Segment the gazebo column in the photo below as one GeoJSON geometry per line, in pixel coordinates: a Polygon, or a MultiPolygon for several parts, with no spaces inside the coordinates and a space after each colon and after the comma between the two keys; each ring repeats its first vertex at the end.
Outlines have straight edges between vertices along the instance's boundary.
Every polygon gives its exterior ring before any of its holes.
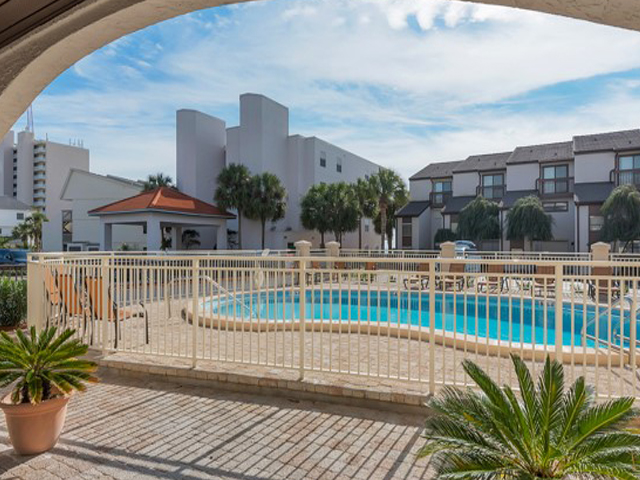
{"type": "Polygon", "coordinates": [[[100,249],[103,251],[112,251],[113,247],[112,246],[112,224],[108,223],[102,223],[102,233],[100,245],[100,249]]]}
{"type": "Polygon", "coordinates": [[[227,250],[227,233],[226,222],[222,222],[222,224],[217,226],[216,231],[216,248],[219,250],[227,250]]]}
{"type": "Polygon", "coordinates": [[[172,248],[177,251],[179,251],[183,249],[182,243],[182,239],[183,229],[181,226],[173,226],[172,229],[172,248]]]}
{"type": "Polygon", "coordinates": [[[162,230],[160,221],[158,219],[151,217],[146,221],[147,229],[147,251],[160,251],[162,244],[162,230]]]}

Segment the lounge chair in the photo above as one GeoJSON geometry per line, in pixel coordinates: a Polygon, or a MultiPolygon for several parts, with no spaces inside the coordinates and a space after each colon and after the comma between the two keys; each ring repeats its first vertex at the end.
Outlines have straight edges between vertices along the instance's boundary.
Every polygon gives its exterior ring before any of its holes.
{"type": "Polygon", "coordinates": [[[52,271],[45,269],[45,293],[48,305],[51,310],[50,318],[53,316],[56,310],[59,322],[66,327],[70,317],[83,317],[84,311],[82,304],[82,296],[78,289],[73,275],[66,273],[60,273],[56,270],[52,271]]]}
{"type": "Polygon", "coordinates": [[[609,277],[596,280],[589,280],[588,287],[589,297],[596,301],[608,301],[609,297],[614,298],[620,298],[624,293],[624,287],[619,280],[613,279],[614,274],[613,267],[609,266],[600,266],[592,268],[591,276],[609,277]],[[596,299],[596,294],[598,295],[598,299],[596,299]]]}
{"type": "Polygon", "coordinates": [[[467,280],[465,276],[465,264],[457,262],[455,263],[451,263],[449,267],[449,271],[441,274],[441,283],[442,289],[446,291],[450,286],[452,290],[463,290],[467,284],[467,280]]]}
{"type": "Polygon", "coordinates": [[[540,292],[541,295],[545,293],[548,295],[550,294],[555,295],[556,282],[555,275],[555,266],[551,265],[537,265],[535,268],[535,275],[545,275],[545,277],[534,276],[534,293],[540,292]]]}
{"type": "MultiPolygon", "coordinates": [[[[107,296],[108,316],[107,321],[114,322],[115,328],[115,336],[114,347],[117,348],[119,333],[118,322],[126,319],[143,317],[145,322],[145,343],[149,345],[149,328],[148,313],[142,302],[134,306],[128,307],[118,307],[114,301],[110,290],[107,290],[107,296]]],[[[90,312],[93,319],[102,320],[102,305],[103,279],[94,277],[86,277],[85,282],[86,290],[88,293],[90,312]]]]}
{"type": "Polygon", "coordinates": [[[487,293],[492,291],[495,292],[501,292],[505,290],[505,286],[508,287],[508,279],[505,275],[505,265],[501,264],[487,264],[487,271],[484,276],[479,279],[477,285],[477,290],[481,291],[486,288],[487,293]],[[497,275],[490,275],[492,274],[499,274],[497,275]]]}
{"type": "Polygon", "coordinates": [[[419,263],[417,270],[418,274],[412,274],[404,279],[403,281],[405,289],[410,290],[427,290],[429,283],[429,279],[430,263],[419,263]]]}

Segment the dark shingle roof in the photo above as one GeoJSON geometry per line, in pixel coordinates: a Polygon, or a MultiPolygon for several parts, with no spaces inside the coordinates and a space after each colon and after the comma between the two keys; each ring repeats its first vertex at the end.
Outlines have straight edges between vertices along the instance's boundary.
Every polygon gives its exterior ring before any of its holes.
{"type": "Polygon", "coordinates": [[[462,163],[462,161],[451,161],[447,162],[432,163],[428,165],[414,175],[410,177],[410,180],[414,180],[436,178],[448,177],[452,176],[453,170],[458,164],[462,163]]]}
{"type": "Polygon", "coordinates": [[[614,184],[609,182],[599,182],[595,183],[583,183],[575,184],[574,189],[577,199],[576,203],[584,204],[599,203],[604,203],[614,188],[614,184]]]}
{"type": "Polygon", "coordinates": [[[395,215],[397,217],[416,217],[420,215],[429,207],[430,203],[429,201],[414,201],[410,202],[398,211],[395,215]]]}
{"type": "Polygon", "coordinates": [[[630,130],[606,133],[578,136],[573,136],[573,146],[575,153],[580,153],[604,151],[619,151],[640,148],[640,129],[630,130]]]}
{"type": "Polygon", "coordinates": [[[520,191],[507,191],[504,195],[501,202],[501,207],[505,209],[509,209],[515,204],[518,199],[533,195],[537,195],[538,192],[535,190],[522,190],[520,191]]]}
{"type": "Polygon", "coordinates": [[[544,162],[560,160],[568,160],[573,159],[573,142],[564,142],[527,146],[517,147],[510,156],[507,162],[509,164],[531,163],[538,162],[544,162]]]}
{"type": "Polygon", "coordinates": [[[463,208],[476,198],[475,196],[461,196],[459,197],[451,197],[446,201],[444,209],[442,211],[443,214],[456,214],[460,212],[463,208]]]}
{"type": "Polygon", "coordinates": [[[467,172],[479,171],[498,170],[505,169],[507,160],[511,154],[511,152],[504,152],[500,153],[496,153],[480,155],[474,155],[470,156],[464,161],[455,167],[454,172],[458,173],[467,172]]]}

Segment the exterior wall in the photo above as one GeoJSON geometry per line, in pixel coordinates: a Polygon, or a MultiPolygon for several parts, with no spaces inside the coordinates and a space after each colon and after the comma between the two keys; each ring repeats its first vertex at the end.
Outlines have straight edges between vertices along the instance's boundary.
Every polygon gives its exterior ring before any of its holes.
{"type": "Polygon", "coordinates": [[[477,192],[477,188],[479,184],[479,176],[478,172],[468,172],[464,173],[454,173],[452,185],[453,192],[453,196],[475,196],[477,192]]]}
{"type": "Polygon", "coordinates": [[[418,249],[424,250],[432,248],[432,233],[430,227],[431,226],[429,221],[431,210],[432,209],[428,208],[417,218],[418,222],[418,228],[419,234],[417,246],[418,249]]]}
{"type": "Polygon", "coordinates": [[[17,171],[14,173],[18,176],[14,183],[16,186],[16,198],[20,201],[29,205],[33,205],[34,155],[34,137],[33,133],[26,131],[17,133],[17,171]]]}
{"type": "Polygon", "coordinates": [[[420,180],[411,180],[409,184],[410,197],[412,201],[428,201],[432,188],[432,183],[430,179],[422,179],[420,180]]]}
{"type": "Polygon", "coordinates": [[[61,199],[62,191],[71,169],[89,171],[89,151],[85,149],[52,142],[46,142],[46,197],[44,211],[49,221],[43,225],[43,250],[48,251],[63,251],[62,230],[62,210],[72,210],[73,204],[69,201],[61,199]]]}
{"type": "MultiPolygon", "coordinates": [[[[99,245],[102,233],[99,217],[87,215],[89,211],[104,205],[136,195],[141,192],[141,188],[128,183],[116,180],[103,176],[75,170],[70,172],[66,187],[63,192],[63,198],[70,203],[73,217],[73,243],[99,245]]],[[[125,243],[134,250],[142,250],[146,243],[146,238],[143,232],[143,227],[135,225],[114,225],[112,233],[113,248],[117,249],[125,243]]]]}
{"type": "Polygon", "coordinates": [[[30,215],[30,211],[27,209],[0,209],[0,237],[11,237],[13,229],[20,223],[30,215]],[[22,215],[22,219],[18,218],[22,215]]]}
{"type": "Polygon", "coordinates": [[[577,208],[576,218],[577,217],[576,223],[579,224],[579,229],[576,225],[577,233],[576,237],[579,237],[579,251],[589,251],[589,205],[579,205],[577,208]]]}
{"type": "Polygon", "coordinates": [[[616,154],[613,152],[600,152],[602,153],[581,154],[575,155],[575,183],[606,182],[610,181],[610,173],[615,167],[616,154]]]}
{"type": "Polygon", "coordinates": [[[567,251],[574,251],[575,241],[574,237],[575,211],[575,205],[572,201],[568,201],[568,212],[551,212],[550,214],[553,220],[553,224],[552,229],[554,241],[558,242],[563,241],[567,243],[567,251]]]}
{"type": "Polygon", "coordinates": [[[505,178],[506,188],[509,191],[532,190],[536,188],[536,181],[539,177],[540,173],[540,168],[538,163],[529,163],[531,164],[513,165],[508,165],[505,178]]]}
{"type": "Polygon", "coordinates": [[[176,149],[176,158],[180,158],[180,162],[176,177],[177,186],[180,191],[206,202],[212,202],[216,186],[216,180],[225,165],[225,149],[227,136],[225,122],[219,119],[194,110],[178,110],[176,121],[177,128],[176,149]]]}

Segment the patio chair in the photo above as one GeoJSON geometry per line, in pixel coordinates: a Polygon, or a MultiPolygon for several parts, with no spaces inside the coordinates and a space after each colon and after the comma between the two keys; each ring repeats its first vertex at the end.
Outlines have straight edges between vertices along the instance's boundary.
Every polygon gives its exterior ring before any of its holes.
{"type": "Polygon", "coordinates": [[[477,291],[481,291],[485,289],[487,293],[492,292],[503,292],[508,285],[508,280],[505,275],[505,265],[501,264],[488,264],[486,274],[478,280],[477,286],[477,291]],[[498,275],[490,275],[492,274],[500,274],[498,275]]]}
{"type": "Polygon", "coordinates": [[[465,263],[455,262],[457,263],[451,263],[448,272],[441,274],[441,280],[440,280],[442,288],[445,291],[451,287],[451,290],[456,291],[463,290],[467,284],[467,280],[465,276],[465,263]]]}
{"type": "MultiPolygon", "coordinates": [[[[548,294],[555,295],[555,291],[556,285],[555,277],[539,277],[535,276],[534,279],[534,294],[538,292],[541,294],[547,293],[548,294]]],[[[551,265],[537,265],[535,268],[535,274],[538,275],[555,275],[555,266],[551,265]]]]}
{"type": "Polygon", "coordinates": [[[429,279],[430,263],[422,263],[418,265],[417,274],[412,274],[404,279],[403,281],[405,289],[410,290],[427,290],[429,283],[429,279]]]}
{"type": "MultiPolygon", "coordinates": [[[[115,328],[115,333],[114,348],[117,348],[119,333],[118,323],[127,319],[143,317],[145,322],[145,343],[149,345],[149,328],[148,313],[142,302],[134,306],[128,307],[118,307],[114,301],[110,290],[107,290],[107,296],[108,316],[107,321],[114,322],[115,328]]],[[[103,279],[100,277],[86,277],[85,284],[88,295],[90,312],[93,319],[102,320],[102,305],[103,279]]]]}
{"type": "Polygon", "coordinates": [[[66,327],[70,317],[82,316],[84,312],[81,294],[78,290],[74,277],[70,274],[46,269],[44,274],[45,280],[45,295],[50,309],[52,313],[58,308],[58,320],[66,327]]]}
{"type": "Polygon", "coordinates": [[[608,297],[615,298],[620,298],[624,293],[624,286],[619,280],[611,279],[614,275],[613,267],[609,266],[599,266],[594,268],[593,266],[591,274],[594,277],[609,277],[601,279],[588,281],[588,293],[590,298],[595,301],[608,301],[608,297]],[[596,294],[598,295],[599,299],[596,299],[596,294]]]}

